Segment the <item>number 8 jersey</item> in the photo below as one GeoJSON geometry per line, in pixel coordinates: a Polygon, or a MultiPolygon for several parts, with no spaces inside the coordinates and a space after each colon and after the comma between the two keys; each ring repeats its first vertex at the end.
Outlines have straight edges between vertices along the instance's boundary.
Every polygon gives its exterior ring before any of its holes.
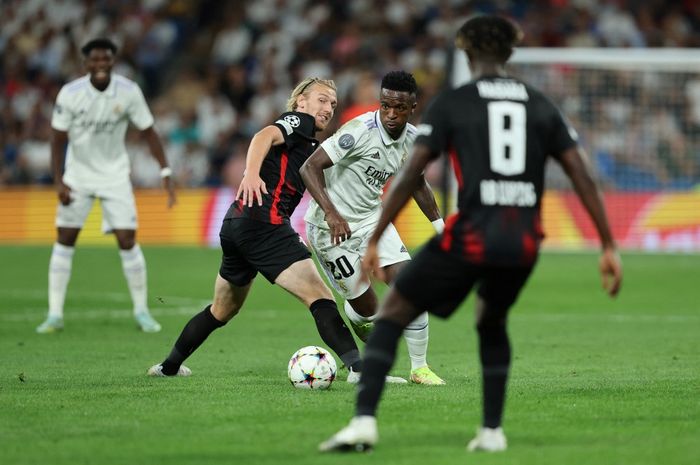
{"type": "Polygon", "coordinates": [[[443,92],[432,102],[418,128],[416,143],[425,145],[434,153],[446,152],[450,157],[458,184],[458,212],[447,219],[440,247],[472,263],[494,265],[520,263],[524,266],[530,265],[535,261],[543,234],[541,229],[540,212],[546,162],[549,156],[556,157],[577,144],[577,136],[553,103],[537,90],[516,79],[497,77],[483,77],[461,87],[443,92]]]}

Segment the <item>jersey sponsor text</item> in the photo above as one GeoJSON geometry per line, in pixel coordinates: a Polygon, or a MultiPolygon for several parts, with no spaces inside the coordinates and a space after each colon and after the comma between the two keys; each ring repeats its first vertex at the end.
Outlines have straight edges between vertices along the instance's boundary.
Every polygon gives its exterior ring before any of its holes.
{"type": "Polygon", "coordinates": [[[366,180],[366,183],[372,185],[379,187],[383,187],[387,181],[394,173],[382,170],[378,170],[372,166],[368,166],[364,172],[369,176],[366,180]]]}

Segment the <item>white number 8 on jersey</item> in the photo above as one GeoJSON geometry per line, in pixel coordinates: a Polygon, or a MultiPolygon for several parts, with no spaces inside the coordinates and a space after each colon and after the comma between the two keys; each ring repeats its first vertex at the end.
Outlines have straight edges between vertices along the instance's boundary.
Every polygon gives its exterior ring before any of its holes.
{"type": "Polygon", "coordinates": [[[526,130],[526,113],[524,104],[508,101],[488,102],[489,145],[490,157],[490,168],[493,172],[511,176],[525,172],[526,130]],[[509,124],[506,129],[506,123],[509,119],[509,124]]]}

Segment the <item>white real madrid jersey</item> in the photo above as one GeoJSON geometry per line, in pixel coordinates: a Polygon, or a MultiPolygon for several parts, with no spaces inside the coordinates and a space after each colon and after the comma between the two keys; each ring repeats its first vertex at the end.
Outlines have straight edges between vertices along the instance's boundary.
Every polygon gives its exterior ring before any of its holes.
{"type": "MultiPolygon", "coordinates": [[[[379,110],[363,114],[351,120],[341,127],[336,133],[320,144],[335,164],[324,171],[328,194],[335,207],[353,230],[363,225],[377,222],[381,212],[381,196],[387,180],[395,174],[405,161],[416,137],[416,129],[412,124],[407,124],[401,136],[395,140],[388,134],[380,122],[379,110]]],[[[323,211],[313,199],[305,216],[306,221],[322,228],[328,228],[323,211]]]]}
{"type": "Polygon", "coordinates": [[[121,183],[129,179],[129,161],[124,140],[129,121],[141,131],[153,126],[154,120],[141,90],[136,83],[120,75],[112,74],[109,85],[104,91],[100,91],[91,84],[88,75],[65,84],[58,94],[52,117],[52,128],[68,132],[68,148],[63,179],[66,184],[75,187],[102,187],[121,183]]]}

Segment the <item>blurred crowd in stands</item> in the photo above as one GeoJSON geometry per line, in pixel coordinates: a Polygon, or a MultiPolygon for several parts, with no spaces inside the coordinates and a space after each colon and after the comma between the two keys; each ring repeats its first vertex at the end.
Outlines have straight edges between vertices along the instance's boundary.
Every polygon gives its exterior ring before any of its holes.
{"type": "MultiPolygon", "coordinates": [[[[696,72],[674,70],[656,71],[656,67],[669,65],[655,65],[654,70],[613,70],[590,67],[555,66],[539,64],[513,65],[516,74],[544,91],[559,104],[578,132],[583,146],[589,153],[595,165],[597,177],[605,188],[628,191],[683,190],[700,187],[700,75],[696,72]]],[[[568,179],[555,164],[550,164],[548,187],[560,188],[569,187],[568,179]]]]}
{"type": "MultiPolygon", "coordinates": [[[[349,118],[377,107],[379,78],[389,70],[404,69],[413,73],[420,87],[419,105],[414,122],[419,120],[421,110],[443,84],[455,30],[472,14],[501,12],[519,21],[525,33],[523,47],[700,47],[700,1],[636,0],[513,0],[479,1],[451,0],[265,0],[243,1],[197,0],[0,0],[0,185],[51,183],[49,139],[51,110],[60,86],[84,73],[79,47],[93,37],[109,37],[120,46],[115,71],[139,82],[148,99],[179,186],[236,186],[242,175],[248,141],[252,135],[282,111],[293,84],[306,76],[332,77],[338,85],[339,108],[329,133],[349,118]]],[[[523,77],[552,91],[559,79],[569,80],[574,87],[554,95],[593,149],[600,176],[616,188],[630,187],[616,175],[620,167],[630,165],[632,184],[649,181],[642,188],[684,188],[699,183],[700,82],[692,74],[680,75],[671,99],[660,103],[657,115],[638,112],[639,102],[656,98],[652,89],[660,82],[624,83],[627,73],[599,72],[594,75],[543,69],[523,77]],[[645,150],[658,156],[639,157],[645,150]],[[620,83],[620,93],[610,90],[620,83]]],[[[129,132],[127,140],[135,186],[159,186],[159,170],[137,132],[129,132]]],[[[430,173],[434,183],[439,176],[439,167],[430,173]]]]}

